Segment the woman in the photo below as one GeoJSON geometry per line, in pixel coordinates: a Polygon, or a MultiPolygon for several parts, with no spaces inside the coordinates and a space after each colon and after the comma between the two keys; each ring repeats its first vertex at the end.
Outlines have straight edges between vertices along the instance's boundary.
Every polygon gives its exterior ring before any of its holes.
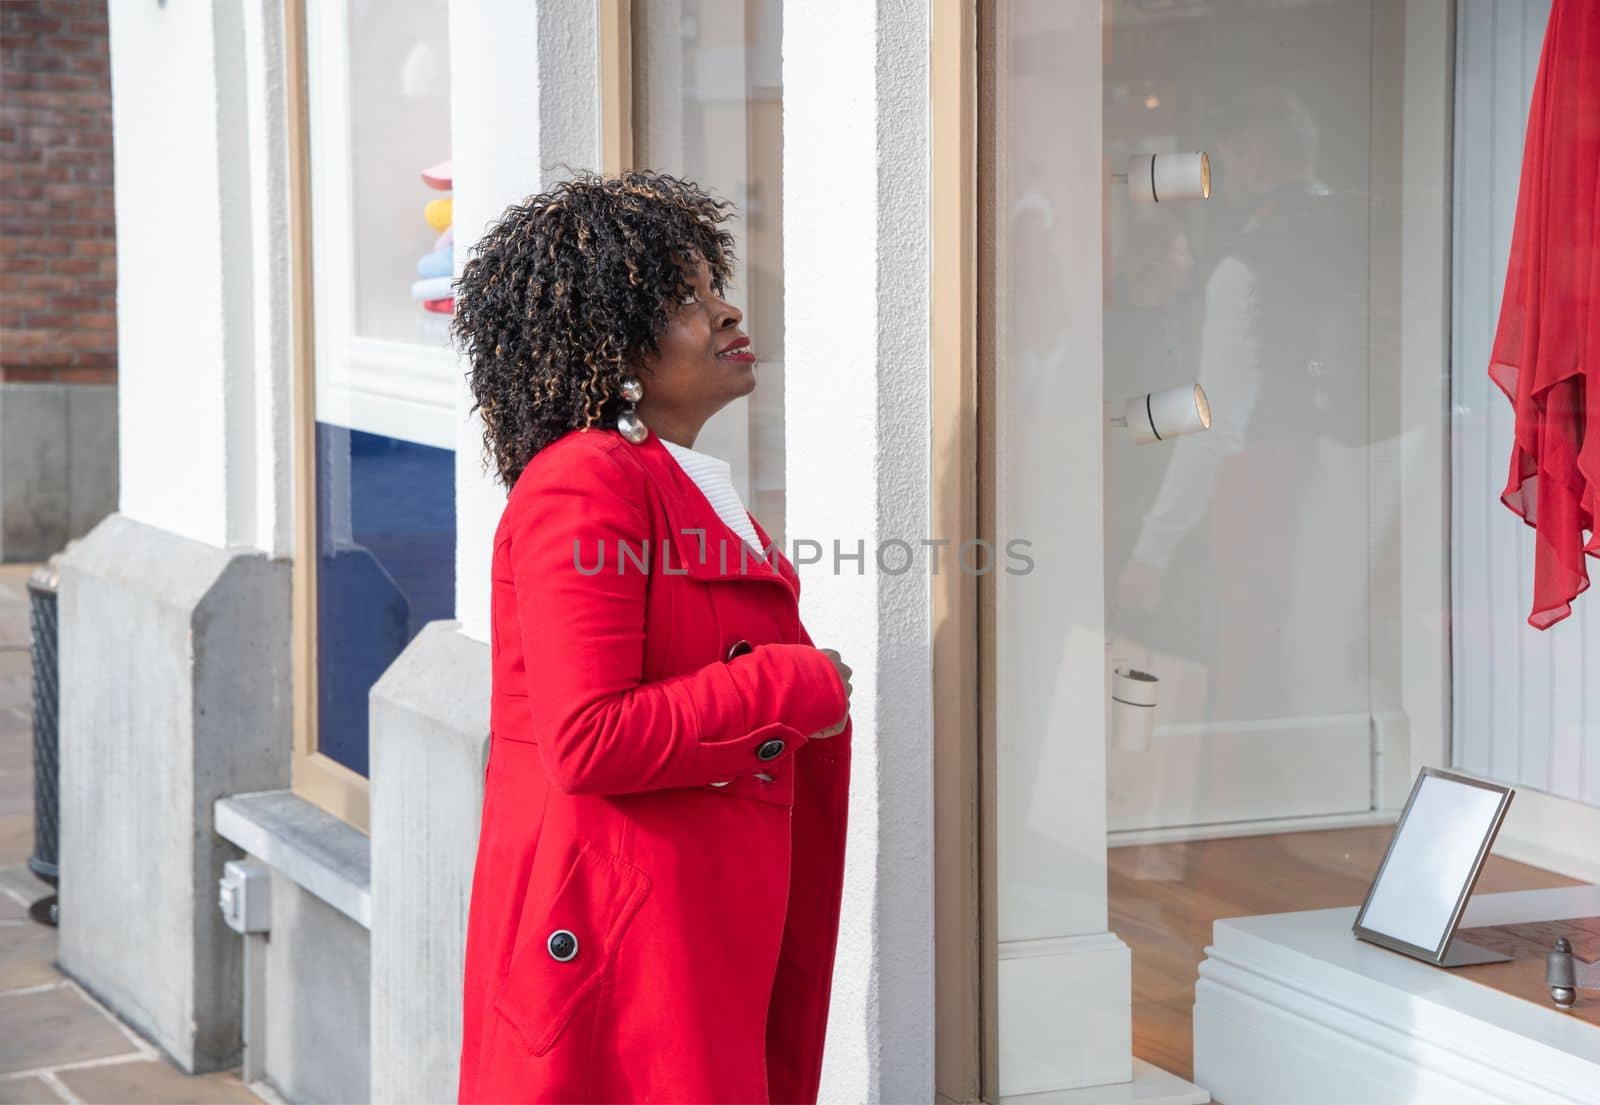
{"type": "Polygon", "coordinates": [[[491,738],[466,948],[460,1102],[815,1102],[839,916],[850,755],[850,667],[812,642],[798,615],[799,576],[738,501],[724,463],[691,448],[704,421],[757,383],[740,312],[721,297],[733,262],[726,204],[669,175],[633,171],[612,179],[583,175],[509,209],[477,246],[458,284],[454,334],[471,359],[471,383],[499,479],[510,491],[493,546],[491,738]]]}

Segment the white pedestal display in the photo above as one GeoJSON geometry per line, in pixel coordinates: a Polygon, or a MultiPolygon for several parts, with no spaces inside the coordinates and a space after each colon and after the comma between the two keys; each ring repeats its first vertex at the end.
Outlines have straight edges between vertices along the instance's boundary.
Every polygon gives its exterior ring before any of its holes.
{"type": "MultiPolygon", "coordinates": [[[[1495,1105],[1600,1103],[1600,1029],[1569,1014],[1491,989],[1462,976],[1358,940],[1350,932],[1356,909],[1350,908],[1218,920],[1199,974],[1194,1015],[1195,1081],[1228,1105],[1351,1105],[1495,1105]]],[[[1474,896],[1461,925],[1469,927],[1600,915],[1600,886],[1474,896]]]]}

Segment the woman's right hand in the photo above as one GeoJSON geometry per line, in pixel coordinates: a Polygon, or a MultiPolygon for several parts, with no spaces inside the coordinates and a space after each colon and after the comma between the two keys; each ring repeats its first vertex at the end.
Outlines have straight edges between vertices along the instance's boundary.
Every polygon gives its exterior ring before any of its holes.
{"type": "Polygon", "coordinates": [[[852,669],[842,661],[839,653],[834,649],[818,649],[832,661],[845,687],[847,699],[847,707],[845,713],[836,724],[811,735],[810,739],[820,739],[834,736],[842,732],[849,721],[848,701],[853,690],[851,682],[852,669]]]}

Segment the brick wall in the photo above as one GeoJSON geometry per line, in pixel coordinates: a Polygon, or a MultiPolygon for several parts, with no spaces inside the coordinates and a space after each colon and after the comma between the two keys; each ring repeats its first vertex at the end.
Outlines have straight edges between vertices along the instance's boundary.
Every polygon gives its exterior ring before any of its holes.
{"type": "Polygon", "coordinates": [[[112,125],[106,0],[0,0],[0,380],[72,383],[114,382],[116,373],[115,262],[112,125]]]}

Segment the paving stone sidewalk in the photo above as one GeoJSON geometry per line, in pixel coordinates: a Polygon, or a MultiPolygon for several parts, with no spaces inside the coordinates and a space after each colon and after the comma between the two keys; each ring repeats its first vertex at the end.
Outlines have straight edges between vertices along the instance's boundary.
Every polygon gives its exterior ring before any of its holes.
{"type": "Polygon", "coordinates": [[[57,931],[28,917],[29,904],[53,892],[51,887],[34,876],[25,863],[33,850],[32,703],[28,578],[35,564],[0,564],[0,1105],[71,1102],[89,1105],[197,1105],[274,1102],[278,1099],[265,1086],[247,1087],[233,1071],[190,1077],[56,968],[57,931]]]}

